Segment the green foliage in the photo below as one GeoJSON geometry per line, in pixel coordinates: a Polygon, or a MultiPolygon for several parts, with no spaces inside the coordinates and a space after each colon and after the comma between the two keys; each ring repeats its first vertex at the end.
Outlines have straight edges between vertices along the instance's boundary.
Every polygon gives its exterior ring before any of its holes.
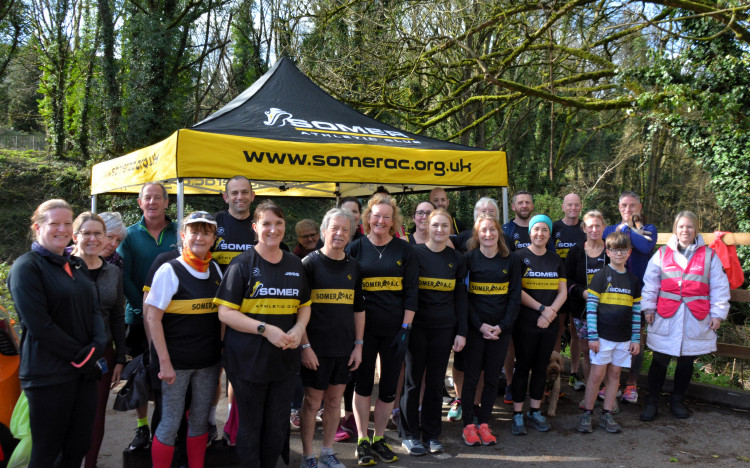
{"type": "Polygon", "coordinates": [[[90,168],[73,165],[69,163],[52,160],[42,153],[29,151],[23,152],[0,150],[0,216],[7,224],[0,234],[0,262],[11,262],[28,250],[31,242],[30,233],[30,216],[40,203],[50,198],[62,198],[68,201],[76,213],[89,209],[88,192],[90,185],[90,168]]]}

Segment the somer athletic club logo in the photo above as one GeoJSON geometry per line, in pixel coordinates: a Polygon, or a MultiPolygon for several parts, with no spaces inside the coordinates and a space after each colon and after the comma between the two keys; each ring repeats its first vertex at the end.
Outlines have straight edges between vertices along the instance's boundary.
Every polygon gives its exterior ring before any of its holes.
{"type": "Polygon", "coordinates": [[[263,122],[265,126],[279,127],[290,126],[306,135],[317,135],[323,137],[366,140],[371,141],[381,141],[400,142],[408,144],[421,144],[421,142],[398,130],[391,130],[360,125],[349,125],[340,123],[317,120],[310,121],[293,117],[293,114],[280,108],[273,107],[264,112],[267,120],[263,122]]]}
{"type": "Polygon", "coordinates": [[[267,120],[263,123],[267,126],[275,126],[280,122],[279,126],[284,126],[288,119],[292,118],[292,114],[281,109],[277,108],[270,108],[269,110],[264,112],[267,118],[267,120]]]}

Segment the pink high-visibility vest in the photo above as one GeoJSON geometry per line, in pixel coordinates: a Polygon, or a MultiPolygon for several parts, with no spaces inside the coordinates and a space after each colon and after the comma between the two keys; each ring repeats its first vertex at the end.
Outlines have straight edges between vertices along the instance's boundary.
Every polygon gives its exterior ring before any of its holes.
{"type": "Polygon", "coordinates": [[[673,250],[664,245],[659,249],[661,258],[660,290],[658,296],[657,313],[664,318],[668,318],[674,315],[679,308],[680,304],[684,302],[690,311],[698,320],[703,320],[709,313],[710,309],[709,292],[710,294],[709,280],[712,251],[704,246],[698,247],[690,259],[684,271],[674,259],[673,250]]]}

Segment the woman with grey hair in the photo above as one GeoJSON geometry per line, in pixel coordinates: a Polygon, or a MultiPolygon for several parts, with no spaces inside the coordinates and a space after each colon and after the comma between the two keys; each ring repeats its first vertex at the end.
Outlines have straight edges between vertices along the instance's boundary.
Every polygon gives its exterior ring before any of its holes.
{"type": "MultiPolygon", "coordinates": [[[[481,215],[492,217],[499,220],[499,208],[496,201],[489,197],[481,197],[475,204],[473,217],[475,223],[481,215]]],[[[468,229],[458,234],[455,243],[455,248],[461,252],[467,252],[466,243],[472,238],[473,229],[468,229]]]]}
{"type": "Polygon", "coordinates": [[[104,258],[106,262],[115,265],[122,271],[124,266],[122,257],[115,251],[128,234],[120,213],[116,212],[104,212],[98,215],[104,221],[106,228],[106,232],[100,256],[104,258]]]}

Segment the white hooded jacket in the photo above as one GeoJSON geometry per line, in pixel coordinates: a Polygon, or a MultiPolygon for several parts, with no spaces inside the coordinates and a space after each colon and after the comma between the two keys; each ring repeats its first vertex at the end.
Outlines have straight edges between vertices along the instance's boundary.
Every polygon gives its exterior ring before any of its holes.
{"type": "MultiPolygon", "coordinates": [[[[710,313],[703,320],[699,320],[689,311],[683,302],[672,317],[664,318],[655,312],[654,324],[648,325],[647,345],[652,350],[672,356],[696,356],[716,351],[716,332],[710,329],[710,322],[712,318],[726,319],[729,309],[730,289],[728,281],[720,260],[714,253],[710,265],[709,289],[710,313]]],[[[658,250],[650,260],[643,278],[642,299],[641,305],[643,311],[656,311],[661,281],[661,256],[658,250]]],[[[697,248],[706,244],[699,233],[694,243],[687,248],[684,254],[679,252],[677,236],[673,235],[667,243],[667,248],[672,249],[675,262],[684,269],[697,248]]]]}

